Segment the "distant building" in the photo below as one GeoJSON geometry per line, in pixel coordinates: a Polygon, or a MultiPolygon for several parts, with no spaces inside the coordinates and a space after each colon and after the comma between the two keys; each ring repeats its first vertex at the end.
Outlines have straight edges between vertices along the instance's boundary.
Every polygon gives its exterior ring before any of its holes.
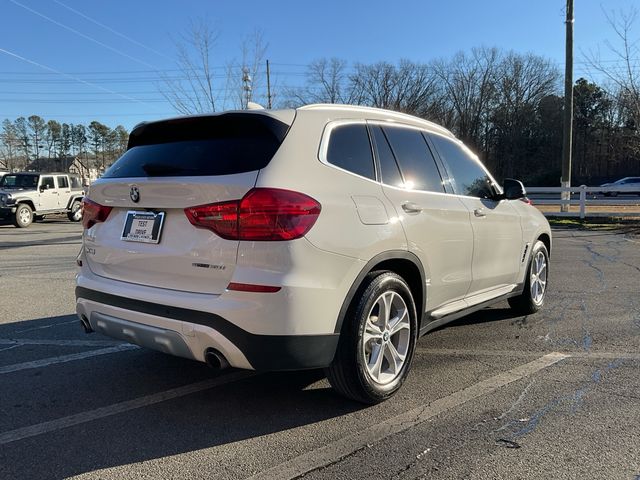
{"type": "Polygon", "coordinates": [[[100,174],[99,169],[88,167],[79,157],[69,156],[58,158],[41,158],[31,161],[27,166],[26,171],[56,172],[66,172],[75,174],[82,178],[84,185],[88,185],[97,179],[100,174]]]}

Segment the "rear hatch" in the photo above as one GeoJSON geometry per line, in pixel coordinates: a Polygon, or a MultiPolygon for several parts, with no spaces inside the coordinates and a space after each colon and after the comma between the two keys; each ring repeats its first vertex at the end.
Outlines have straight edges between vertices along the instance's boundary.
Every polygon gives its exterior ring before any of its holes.
{"type": "Polygon", "coordinates": [[[105,172],[102,178],[90,187],[88,198],[92,202],[111,209],[105,219],[85,230],[84,243],[88,267],[97,275],[130,283],[190,292],[219,294],[227,287],[235,269],[239,241],[222,238],[209,230],[193,226],[185,213],[184,208],[240,199],[255,185],[259,170],[267,165],[280,146],[295,115],[293,111],[284,111],[273,115],[255,112],[236,112],[200,117],[188,117],[140,125],[132,131],[127,152],[105,172]]]}

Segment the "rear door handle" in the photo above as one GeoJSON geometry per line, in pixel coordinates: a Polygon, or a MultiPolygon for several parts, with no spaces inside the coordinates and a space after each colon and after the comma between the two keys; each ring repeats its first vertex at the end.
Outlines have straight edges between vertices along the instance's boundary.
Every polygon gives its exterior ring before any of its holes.
{"type": "Polygon", "coordinates": [[[422,212],[423,208],[420,206],[412,202],[405,202],[401,205],[403,210],[407,213],[418,213],[422,212]]]}
{"type": "Polygon", "coordinates": [[[486,214],[483,208],[478,208],[474,210],[474,215],[477,217],[486,217],[486,214]]]}

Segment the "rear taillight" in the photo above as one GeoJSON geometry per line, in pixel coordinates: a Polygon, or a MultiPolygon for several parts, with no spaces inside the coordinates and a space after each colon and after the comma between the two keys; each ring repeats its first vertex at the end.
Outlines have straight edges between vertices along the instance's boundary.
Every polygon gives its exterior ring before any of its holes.
{"type": "Polygon", "coordinates": [[[86,229],[90,228],[97,223],[104,222],[107,218],[113,207],[103,206],[85,197],[82,202],[82,223],[84,228],[86,229]]]}
{"type": "Polygon", "coordinates": [[[185,213],[190,221],[194,226],[211,230],[222,238],[232,240],[265,241],[292,240],[299,238],[306,234],[314,224],[320,214],[321,206],[316,200],[304,194],[287,190],[268,188],[253,188],[240,200],[236,200],[186,208],[185,213]]]}

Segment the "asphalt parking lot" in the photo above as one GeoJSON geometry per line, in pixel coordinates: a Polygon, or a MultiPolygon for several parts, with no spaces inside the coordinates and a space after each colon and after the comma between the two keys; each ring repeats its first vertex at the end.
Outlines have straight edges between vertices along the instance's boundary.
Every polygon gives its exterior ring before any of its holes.
{"type": "Polygon", "coordinates": [[[245,478],[378,479],[446,479],[593,478],[640,479],[640,229],[555,229],[548,302],[540,313],[526,317],[513,316],[505,301],[421,338],[410,378],[396,397],[378,406],[364,407],[334,394],[319,371],[267,374],[236,371],[213,372],[204,365],[123,344],[97,334],[84,335],[74,313],[75,258],[80,246],[81,227],[60,217],[20,229],[0,224],[0,479],[84,478],[89,479],[149,478],[241,479],[245,478]]]}

